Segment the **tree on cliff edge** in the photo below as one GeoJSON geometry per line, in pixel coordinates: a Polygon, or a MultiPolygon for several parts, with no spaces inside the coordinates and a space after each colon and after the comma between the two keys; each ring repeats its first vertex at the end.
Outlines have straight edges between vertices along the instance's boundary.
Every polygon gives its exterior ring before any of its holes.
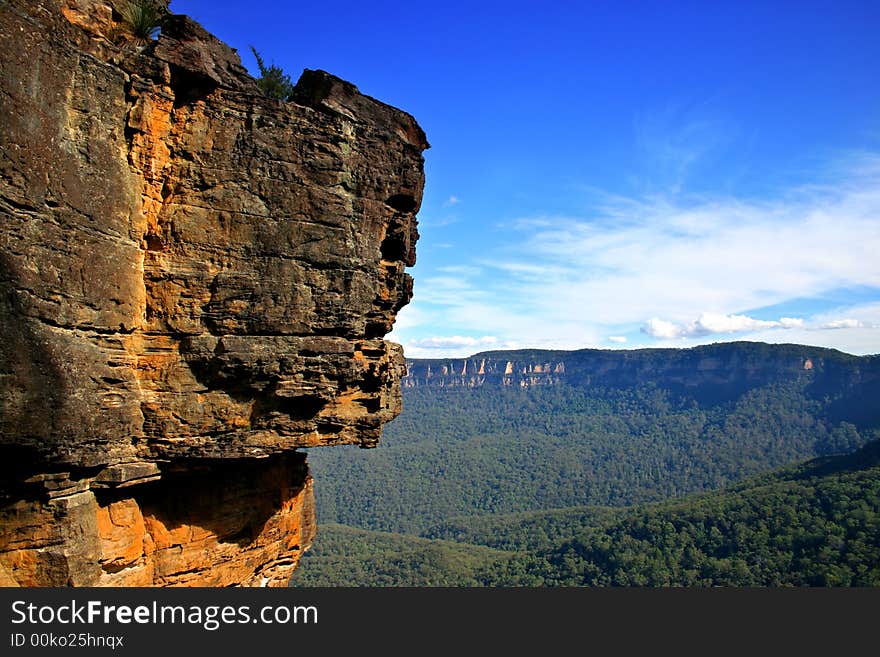
{"type": "Polygon", "coordinates": [[[289,76],[279,67],[274,65],[266,66],[263,59],[254,46],[249,46],[256,59],[261,76],[257,81],[258,85],[265,95],[284,101],[289,100],[293,94],[294,86],[289,76]]]}
{"type": "Polygon", "coordinates": [[[163,4],[153,0],[127,0],[119,8],[120,14],[132,40],[137,44],[144,45],[152,41],[160,30],[162,22],[168,12],[167,7],[167,1],[163,4]]]}

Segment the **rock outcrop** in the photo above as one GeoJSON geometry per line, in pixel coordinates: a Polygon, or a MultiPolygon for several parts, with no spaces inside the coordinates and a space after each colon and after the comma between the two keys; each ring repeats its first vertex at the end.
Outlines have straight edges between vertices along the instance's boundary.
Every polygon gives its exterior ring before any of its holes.
{"type": "Polygon", "coordinates": [[[314,533],[311,481],[300,448],[344,443],[372,447],[379,441],[382,424],[400,412],[400,379],[406,370],[401,347],[382,339],[413,292],[406,268],[415,262],[416,218],[422,196],[424,135],[412,116],[359,93],[353,85],[320,71],[304,71],[290,103],[264,97],[233,51],[185,16],[168,15],[157,41],[139,43],[128,34],[118,11],[123,0],[9,0],[0,5],[0,150],[0,508],[0,577],[25,585],[284,585],[314,533]]]}

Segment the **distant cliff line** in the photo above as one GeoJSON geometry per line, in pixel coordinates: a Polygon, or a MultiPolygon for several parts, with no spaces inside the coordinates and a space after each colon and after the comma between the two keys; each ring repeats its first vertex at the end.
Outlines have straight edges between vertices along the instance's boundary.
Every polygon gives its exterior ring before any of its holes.
{"type": "Polygon", "coordinates": [[[407,372],[402,382],[403,387],[477,387],[487,385],[528,387],[563,384],[619,387],[659,380],[671,385],[744,388],[784,378],[797,377],[824,385],[864,385],[877,386],[880,381],[880,356],[855,356],[832,349],[794,344],[771,344],[756,342],[729,342],[686,348],[657,348],[626,350],[586,349],[571,351],[537,349],[481,352],[465,358],[406,359],[407,372]]]}

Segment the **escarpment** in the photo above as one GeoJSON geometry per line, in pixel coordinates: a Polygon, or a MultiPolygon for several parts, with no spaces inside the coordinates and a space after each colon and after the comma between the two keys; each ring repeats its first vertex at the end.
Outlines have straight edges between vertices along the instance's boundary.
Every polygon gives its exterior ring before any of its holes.
{"type": "Polygon", "coordinates": [[[856,389],[870,407],[876,407],[872,400],[880,391],[880,360],[877,356],[855,357],[835,350],[809,346],[739,342],[701,346],[688,349],[658,349],[612,350],[586,349],[574,351],[543,350],[496,351],[480,353],[467,358],[425,359],[407,359],[407,373],[402,383],[405,388],[449,388],[490,386],[527,388],[537,386],[569,385],[582,387],[623,388],[653,382],[673,392],[684,392],[705,401],[722,401],[736,398],[747,390],[782,381],[804,382],[818,396],[856,389]]]}
{"type": "Polygon", "coordinates": [[[376,445],[383,424],[400,412],[400,380],[406,370],[401,347],[382,339],[413,292],[406,268],[415,262],[416,216],[422,196],[424,135],[412,116],[359,93],[354,86],[319,70],[304,72],[289,103],[266,98],[242,66],[236,53],[185,16],[168,16],[157,40],[138,43],[127,34],[116,3],[105,0],[10,0],[0,5],[0,110],[3,120],[0,170],[0,578],[23,585],[284,585],[315,532],[311,482],[300,447],[338,444],[376,445]]]}

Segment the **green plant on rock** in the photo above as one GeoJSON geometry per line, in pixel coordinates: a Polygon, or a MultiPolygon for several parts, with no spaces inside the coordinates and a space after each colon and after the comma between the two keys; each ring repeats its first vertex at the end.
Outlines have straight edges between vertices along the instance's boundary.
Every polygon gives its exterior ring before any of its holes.
{"type": "Polygon", "coordinates": [[[148,43],[155,37],[159,30],[163,19],[167,10],[155,0],[125,0],[119,10],[125,24],[128,28],[134,41],[140,44],[148,43]]]}
{"type": "Polygon", "coordinates": [[[279,67],[274,65],[266,66],[264,61],[261,56],[252,45],[250,48],[256,59],[261,76],[256,82],[265,95],[280,100],[285,101],[290,100],[293,94],[295,85],[292,82],[290,77],[279,67]]]}

